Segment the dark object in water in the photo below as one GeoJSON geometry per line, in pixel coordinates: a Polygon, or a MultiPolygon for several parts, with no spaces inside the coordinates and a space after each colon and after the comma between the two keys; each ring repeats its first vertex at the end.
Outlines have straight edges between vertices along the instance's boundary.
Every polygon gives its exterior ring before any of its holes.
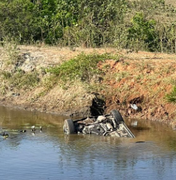
{"type": "Polygon", "coordinates": [[[145,141],[137,141],[134,143],[145,143],[145,141]]]}
{"type": "Polygon", "coordinates": [[[5,132],[3,132],[2,135],[4,138],[8,138],[9,136],[9,134],[5,132]]]}
{"type": "Polygon", "coordinates": [[[96,117],[89,117],[77,120],[74,121],[70,119],[66,119],[64,122],[63,131],[67,134],[81,133],[84,134],[93,134],[107,136],[126,137],[132,138],[136,137],[134,135],[127,126],[124,121],[119,111],[115,110],[113,110],[109,113],[111,114],[104,115],[100,115],[96,117]]]}
{"type": "Polygon", "coordinates": [[[20,130],[20,132],[24,133],[28,131],[25,130],[20,130]]]}

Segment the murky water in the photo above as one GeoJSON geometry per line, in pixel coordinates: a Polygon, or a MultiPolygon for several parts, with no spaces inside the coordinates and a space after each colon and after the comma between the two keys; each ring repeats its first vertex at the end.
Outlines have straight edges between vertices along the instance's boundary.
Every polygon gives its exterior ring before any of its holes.
{"type": "MultiPolygon", "coordinates": [[[[0,137],[0,179],[3,180],[49,180],[67,180],[71,179],[98,180],[108,179],[115,180],[120,179],[127,180],[168,180],[173,179],[176,175],[175,166],[176,168],[176,132],[174,132],[168,128],[154,123],[139,121],[136,128],[130,128],[137,137],[134,139],[124,139],[91,135],[64,135],[62,129],[64,117],[59,117],[55,115],[51,115],[33,112],[29,112],[7,109],[3,107],[0,107],[0,132],[4,131],[9,134],[9,138],[0,137]],[[31,130],[31,126],[35,125],[37,129],[35,135],[31,130]],[[22,130],[26,130],[28,132],[19,132],[22,130]],[[38,127],[42,126],[42,132],[38,127]]],[[[127,122],[125,123],[129,124],[132,122],[127,122]]]]}

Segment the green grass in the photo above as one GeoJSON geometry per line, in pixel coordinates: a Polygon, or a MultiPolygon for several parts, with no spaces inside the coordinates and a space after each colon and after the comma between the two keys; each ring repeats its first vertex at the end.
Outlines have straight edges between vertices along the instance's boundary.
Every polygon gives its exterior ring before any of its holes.
{"type": "Polygon", "coordinates": [[[168,94],[166,96],[166,100],[169,102],[176,103],[176,86],[174,86],[173,90],[168,94]]]}
{"type": "Polygon", "coordinates": [[[84,82],[90,82],[93,77],[94,79],[94,76],[101,75],[103,75],[103,71],[99,69],[98,68],[97,64],[99,63],[97,62],[103,61],[108,59],[112,59],[117,60],[118,58],[117,56],[113,56],[108,54],[101,54],[103,55],[96,54],[90,55],[80,54],[75,58],[70,60],[63,63],[59,66],[52,67],[46,70],[49,72],[60,79],[61,80],[65,81],[80,80],[84,82]]]}

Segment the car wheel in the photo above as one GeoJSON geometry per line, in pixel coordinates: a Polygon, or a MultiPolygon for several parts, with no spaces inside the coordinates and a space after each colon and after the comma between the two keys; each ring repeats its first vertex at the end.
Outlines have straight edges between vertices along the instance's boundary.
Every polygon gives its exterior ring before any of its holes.
{"type": "Polygon", "coordinates": [[[124,121],[119,111],[115,110],[112,110],[110,113],[110,114],[115,120],[118,124],[122,122],[124,122],[124,121]]]}
{"type": "Polygon", "coordinates": [[[66,134],[71,134],[75,133],[75,127],[73,121],[69,119],[66,119],[64,122],[64,124],[63,129],[66,134]]]}

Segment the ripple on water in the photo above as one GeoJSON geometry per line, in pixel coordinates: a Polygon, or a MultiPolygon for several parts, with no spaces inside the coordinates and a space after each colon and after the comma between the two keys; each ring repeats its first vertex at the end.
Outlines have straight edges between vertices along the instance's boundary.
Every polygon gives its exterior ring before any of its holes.
{"type": "Polygon", "coordinates": [[[64,135],[62,131],[63,119],[59,120],[58,116],[53,116],[45,114],[30,113],[0,109],[0,122],[2,126],[7,128],[10,133],[9,138],[5,139],[1,136],[0,139],[0,159],[2,163],[0,167],[0,180],[12,180],[16,179],[20,180],[43,179],[41,180],[50,179],[54,180],[58,179],[67,180],[71,179],[98,180],[109,179],[146,180],[150,179],[157,180],[165,180],[173,179],[176,175],[175,166],[176,168],[176,136],[175,132],[171,132],[166,128],[160,127],[159,125],[155,126],[147,124],[142,125],[148,127],[143,131],[135,131],[136,139],[126,139],[89,135],[64,135]],[[33,135],[30,129],[31,125],[43,125],[43,132],[36,131],[33,135]],[[10,129],[18,130],[24,127],[28,127],[26,133],[15,133],[10,132],[10,129]],[[140,143],[139,141],[145,141],[140,143]]]}

